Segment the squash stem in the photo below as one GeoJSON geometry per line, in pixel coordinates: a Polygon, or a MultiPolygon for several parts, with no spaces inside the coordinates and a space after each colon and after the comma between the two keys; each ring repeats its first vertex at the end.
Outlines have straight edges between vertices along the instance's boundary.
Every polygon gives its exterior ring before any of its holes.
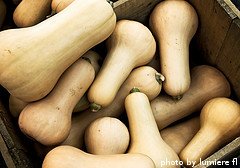
{"type": "Polygon", "coordinates": [[[164,80],[165,82],[165,77],[161,74],[157,72],[155,75],[155,77],[158,83],[161,85],[164,80]]]}
{"type": "Polygon", "coordinates": [[[130,90],[130,93],[140,92],[140,90],[138,88],[134,87],[130,90]]]}
{"type": "Polygon", "coordinates": [[[97,112],[101,109],[101,105],[99,105],[95,103],[91,103],[90,106],[90,110],[93,112],[97,112]]]}

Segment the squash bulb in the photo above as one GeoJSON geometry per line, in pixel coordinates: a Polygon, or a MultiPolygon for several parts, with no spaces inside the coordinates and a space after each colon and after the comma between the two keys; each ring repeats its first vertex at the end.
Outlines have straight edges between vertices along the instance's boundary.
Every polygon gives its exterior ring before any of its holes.
{"type": "Polygon", "coordinates": [[[189,88],[190,84],[189,56],[189,44],[197,29],[198,25],[198,18],[196,13],[194,9],[188,2],[184,1],[178,1],[173,0],[169,1],[164,1],[159,3],[154,9],[150,16],[149,24],[152,31],[156,38],[159,43],[161,72],[166,79],[163,84],[163,88],[167,94],[172,96],[177,99],[180,99],[183,95],[189,88]]]}

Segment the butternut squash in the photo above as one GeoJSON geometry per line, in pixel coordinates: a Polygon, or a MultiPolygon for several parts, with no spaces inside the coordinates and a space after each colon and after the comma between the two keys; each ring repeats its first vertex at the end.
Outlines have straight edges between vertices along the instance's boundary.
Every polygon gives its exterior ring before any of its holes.
{"type": "Polygon", "coordinates": [[[64,72],[57,84],[51,92],[44,98],[38,101],[33,102],[28,104],[23,110],[20,114],[18,122],[20,128],[23,133],[39,142],[44,145],[55,145],[59,144],[66,139],[68,135],[71,128],[71,118],[73,109],[79,100],[87,90],[93,81],[95,76],[94,70],[91,64],[87,61],[83,59],[80,59],[77,61],[64,72]]]}
{"type": "Polygon", "coordinates": [[[89,154],[81,150],[74,147],[68,146],[59,146],[50,151],[46,156],[43,162],[42,167],[43,168],[97,168],[95,167],[104,168],[134,168],[132,167],[141,168],[155,168],[155,166],[153,162],[150,158],[145,155],[139,154],[125,154],[103,155],[95,155],[89,154]]]}
{"type": "Polygon", "coordinates": [[[200,163],[201,160],[203,160],[225,144],[236,138],[240,135],[240,105],[236,102],[228,98],[219,97],[210,100],[205,104],[201,111],[200,118],[200,125],[201,125],[200,129],[197,133],[193,138],[181,152],[180,155],[181,160],[183,161],[185,165],[189,166],[200,163]],[[187,160],[190,162],[192,163],[187,165],[187,160]]]}
{"type": "Polygon", "coordinates": [[[130,136],[131,140],[129,148],[128,153],[141,153],[146,155],[150,157],[154,161],[156,168],[160,168],[164,167],[173,168],[179,167],[180,168],[179,159],[177,155],[162,139],[152,112],[149,100],[147,96],[143,93],[139,92],[133,92],[126,97],[125,102],[125,106],[129,124],[129,128],[130,136]],[[167,161],[171,162],[169,165],[167,161]]]}
{"type": "MultiPolygon", "coordinates": [[[[10,113],[11,113],[13,117],[17,118],[18,117],[20,113],[28,103],[21,100],[11,95],[10,94],[9,103],[9,107],[10,113]]],[[[89,50],[89,51],[84,54],[83,54],[82,58],[83,58],[91,62],[91,64],[93,67],[95,71],[95,75],[97,74],[100,68],[100,66],[98,62],[102,59],[101,58],[99,54],[93,51],[89,50]]],[[[86,110],[88,107],[89,109],[90,104],[87,98],[87,94],[85,93],[81,98],[74,108],[73,111],[74,112],[78,112],[86,110]]]]}
{"type": "Polygon", "coordinates": [[[35,25],[40,22],[47,18],[45,17],[50,14],[51,10],[51,1],[53,0],[39,0],[35,1],[31,0],[22,0],[18,5],[14,11],[13,16],[14,23],[19,27],[27,27],[35,25]]]}
{"type": "Polygon", "coordinates": [[[4,1],[2,0],[0,0],[0,28],[1,28],[6,16],[6,6],[4,1]]]}
{"type": "Polygon", "coordinates": [[[80,112],[88,109],[90,105],[90,104],[87,98],[87,93],[85,93],[81,98],[76,105],[73,110],[73,113],[80,112]]]}
{"type": "MultiPolygon", "coordinates": [[[[95,77],[99,71],[100,67],[99,63],[101,60],[102,59],[98,53],[94,51],[90,50],[88,51],[81,57],[87,59],[89,62],[90,60],[90,62],[93,67],[95,71],[95,77]]],[[[80,100],[75,107],[74,106],[73,112],[78,112],[83,111],[89,108],[90,104],[90,102],[89,102],[87,97],[87,93],[85,93],[81,98],[80,100]]]]}
{"type": "Polygon", "coordinates": [[[201,109],[207,101],[215,97],[226,97],[230,96],[231,91],[229,83],[223,74],[217,69],[213,67],[206,65],[201,65],[193,68],[191,74],[192,81],[189,89],[181,99],[177,101],[173,100],[170,96],[160,95],[155,99],[151,101],[151,106],[157,123],[160,130],[164,128],[172,123],[193,113],[201,110],[201,109]]]}
{"type": "MultiPolygon", "coordinates": [[[[11,114],[14,118],[18,118],[22,110],[26,107],[28,103],[20,100],[20,99],[17,98],[11,95],[10,94],[9,101],[9,110],[11,114]]],[[[89,108],[90,104],[87,98],[87,94],[85,93],[81,98],[76,105],[73,110],[73,113],[83,111],[89,108]]]]}
{"type": "Polygon", "coordinates": [[[92,50],[87,51],[82,57],[85,58],[89,59],[89,60],[94,68],[95,72],[96,76],[98,72],[99,72],[100,68],[100,63],[102,60],[101,56],[96,52],[92,50]]]}
{"type": "Polygon", "coordinates": [[[152,100],[160,93],[161,89],[161,79],[160,81],[161,75],[156,70],[151,67],[147,66],[142,66],[133,70],[120,88],[114,100],[110,105],[106,107],[101,109],[98,113],[93,113],[89,110],[87,110],[73,116],[71,129],[70,133],[68,137],[62,144],[69,145],[79,148],[81,148],[83,143],[84,132],[87,126],[92,122],[98,118],[103,117],[119,117],[124,111],[124,101],[126,97],[129,93],[133,87],[137,87],[142,90],[141,91],[147,95],[150,100],[152,100]]]}
{"type": "Polygon", "coordinates": [[[53,12],[54,13],[58,13],[64,9],[74,1],[75,0],[52,0],[51,7],[51,8],[53,12]]]}
{"type": "Polygon", "coordinates": [[[88,152],[94,154],[105,154],[103,155],[110,154],[121,154],[125,153],[129,144],[130,138],[129,132],[127,127],[118,119],[113,117],[102,117],[97,119],[90,123],[90,124],[86,129],[84,138],[87,151],[88,152]]]}
{"type": "Polygon", "coordinates": [[[44,97],[52,90],[62,73],[72,64],[87,51],[94,46],[106,39],[111,34],[115,27],[116,21],[116,16],[110,4],[104,0],[75,0],[72,4],[67,7],[64,11],[55,15],[32,27],[15,29],[10,29],[0,32],[0,84],[7,89],[9,93],[26,102],[36,101],[44,97]]]}
{"type": "Polygon", "coordinates": [[[107,44],[108,52],[99,72],[96,78],[90,88],[88,92],[88,98],[91,103],[93,103],[94,109],[96,111],[102,107],[108,106],[114,99],[119,89],[122,84],[126,79],[132,70],[136,67],[147,64],[153,58],[156,48],[156,44],[154,38],[152,34],[148,28],[142,24],[136,21],[126,20],[121,20],[117,22],[116,27],[114,31],[108,39],[107,44]]]}
{"type": "Polygon", "coordinates": [[[150,16],[149,23],[151,29],[156,38],[159,43],[160,57],[161,73],[165,76],[166,80],[163,84],[163,88],[165,92],[175,98],[180,99],[185,92],[189,89],[190,83],[189,56],[189,44],[197,29],[198,25],[198,19],[195,9],[186,1],[173,0],[169,1],[163,1],[158,4],[154,9],[150,16]]]}
{"type": "Polygon", "coordinates": [[[162,138],[178,155],[181,151],[188,143],[198,131],[200,127],[199,117],[197,116],[198,117],[191,118],[186,121],[183,121],[172,126],[166,128],[160,131],[162,138]]]}

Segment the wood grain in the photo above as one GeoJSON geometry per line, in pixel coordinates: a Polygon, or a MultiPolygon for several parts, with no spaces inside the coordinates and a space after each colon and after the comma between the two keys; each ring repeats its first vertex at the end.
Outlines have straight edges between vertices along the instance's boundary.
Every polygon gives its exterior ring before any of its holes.
{"type": "MultiPolygon", "coordinates": [[[[230,159],[228,157],[234,156],[234,152],[237,152],[235,151],[240,150],[240,137],[237,138],[219,150],[204,160],[205,161],[214,161],[215,159],[218,160],[226,160],[230,159]]],[[[207,167],[203,165],[198,164],[193,168],[205,168],[207,167]]],[[[210,166],[206,166],[208,167],[210,168],[211,166],[210,164],[210,166]]],[[[230,165],[231,165],[232,164],[230,160],[230,165]]],[[[226,166],[221,166],[224,167],[228,167],[226,166]]],[[[216,166],[213,166],[211,167],[215,167],[216,166]]],[[[217,167],[218,167],[217,165],[216,168],[217,167]]],[[[230,167],[232,166],[230,166],[228,166],[230,167]]]]}
{"type": "MultiPolygon", "coordinates": [[[[214,65],[220,69],[226,76],[229,80],[233,89],[240,100],[240,23],[238,13],[228,1],[228,0],[187,0],[193,5],[197,12],[199,17],[199,27],[195,37],[196,55],[200,55],[209,64],[214,65]]],[[[13,167],[13,163],[17,167],[33,167],[33,161],[30,159],[29,152],[32,148],[26,149],[24,146],[23,139],[21,139],[18,129],[14,126],[13,122],[10,118],[7,110],[3,106],[2,102],[7,102],[1,98],[1,89],[0,91],[0,144],[1,142],[0,149],[9,167],[13,167]]],[[[155,5],[163,0],[122,0],[114,1],[113,3],[114,10],[116,13],[118,20],[123,19],[129,19],[139,21],[147,25],[148,23],[149,16],[155,5]]],[[[239,137],[238,139],[234,141],[219,151],[220,155],[215,154],[208,159],[218,159],[230,154],[236,149],[240,149],[239,137]]],[[[16,5],[22,0],[11,0],[16,5]]]]}
{"type": "MultiPolygon", "coordinates": [[[[238,18],[240,18],[240,12],[237,7],[233,4],[231,0],[224,0],[224,1],[231,10],[230,11],[234,13],[236,15],[237,15],[238,18]]],[[[239,2],[240,2],[240,1],[239,0],[239,2]]]]}
{"type": "Polygon", "coordinates": [[[216,63],[217,67],[224,73],[230,82],[239,100],[240,100],[240,19],[234,19],[232,23],[227,34],[226,38],[217,58],[216,63]]]}
{"type": "Polygon", "coordinates": [[[189,0],[189,1],[195,8],[198,14],[199,18],[199,25],[198,30],[195,36],[196,41],[196,45],[198,49],[198,52],[201,57],[203,57],[206,62],[212,65],[215,65],[218,55],[225,39],[229,28],[233,19],[237,16],[235,15],[230,15],[224,10],[223,9],[224,5],[226,7],[224,0],[210,0],[206,1],[198,0],[189,0]]]}
{"type": "Polygon", "coordinates": [[[119,21],[121,19],[126,19],[135,20],[141,22],[145,24],[148,24],[149,15],[155,6],[157,4],[163,0],[120,0],[113,3],[113,7],[119,21]]]}
{"type": "Polygon", "coordinates": [[[30,160],[31,156],[28,152],[32,150],[27,150],[25,146],[23,144],[23,139],[20,138],[20,134],[17,130],[13,123],[9,114],[5,108],[4,107],[1,101],[0,102],[0,132],[1,140],[5,143],[0,145],[0,150],[2,154],[6,164],[9,168],[16,167],[18,168],[23,167],[30,167],[28,168],[34,167],[32,163],[34,163],[30,160]]]}

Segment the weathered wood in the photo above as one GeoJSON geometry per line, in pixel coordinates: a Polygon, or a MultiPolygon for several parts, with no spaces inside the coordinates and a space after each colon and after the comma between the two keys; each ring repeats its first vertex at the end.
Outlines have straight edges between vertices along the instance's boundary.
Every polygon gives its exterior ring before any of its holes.
{"type": "MultiPolygon", "coordinates": [[[[237,19],[238,13],[236,10],[228,0],[187,0],[193,5],[197,12],[199,17],[199,27],[195,39],[195,45],[198,50],[194,53],[201,53],[196,55],[202,56],[207,63],[217,66],[227,77],[231,83],[232,87],[240,100],[240,24],[240,20],[237,19]]],[[[24,145],[23,139],[21,139],[21,134],[17,128],[13,125],[13,121],[11,120],[7,111],[3,106],[0,99],[0,149],[9,168],[10,167],[31,167],[35,167],[33,160],[30,159],[30,152],[32,148],[26,149],[24,145]]],[[[163,0],[114,0],[113,5],[115,11],[118,19],[130,19],[142,22],[148,25],[149,16],[155,5],[163,0]]],[[[228,156],[237,149],[240,150],[239,138],[232,142],[207,159],[221,159],[225,156],[228,156]]],[[[12,0],[11,2],[17,3],[21,0],[12,0]]]]}
{"type": "Polygon", "coordinates": [[[149,16],[152,10],[156,5],[157,4],[163,0],[120,0],[113,3],[113,7],[119,21],[121,19],[126,19],[135,20],[141,22],[145,24],[149,24],[148,23],[149,16]]]}
{"type": "MultiPolygon", "coordinates": [[[[237,151],[235,150],[240,150],[240,137],[237,138],[219,150],[204,160],[205,161],[214,161],[215,159],[218,160],[227,160],[225,159],[229,157],[227,156],[233,156],[234,154],[232,153],[237,151]]],[[[199,164],[194,167],[195,168],[203,168],[208,167],[210,168],[211,165],[206,166],[204,165],[199,164]]],[[[223,165],[222,167],[225,167],[226,165],[225,166],[223,165]]],[[[231,163],[232,162],[228,163],[231,164],[231,163]]]]}
{"type": "Polygon", "coordinates": [[[240,100],[240,19],[235,19],[232,23],[230,27],[225,40],[216,61],[216,65],[226,76],[230,82],[239,100],[240,100]]]}
{"type": "Polygon", "coordinates": [[[9,152],[8,147],[6,145],[5,141],[3,139],[2,135],[0,135],[0,147],[1,153],[5,162],[5,163],[7,166],[8,167],[14,168],[16,167],[9,152]]]}
{"type": "Polygon", "coordinates": [[[223,43],[226,37],[226,35],[233,19],[236,18],[236,15],[230,15],[222,8],[228,8],[228,7],[224,1],[225,0],[210,0],[206,1],[200,0],[189,0],[189,1],[195,8],[198,14],[199,18],[199,27],[197,32],[195,36],[196,41],[196,45],[198,49],[199,55],[203,57],[206,62],[214,66],[216,62],[216,58],[217,58],[223,43]]]}
{"type": "Polygon", "coordinates": [[[32,168],[34,167],[30,157],[31,156],[27,149],[23,146],[23,139],[20,139],[20,134],[14,126],[13,121],[11,121],[9,114],[5,108],[4,107],[1,101],[0,102],[0,135],[2,139],[1,139],[5,144],[0,145],[0,149],[2,153],[5,160],[5,162],[8,167],[12,167],[21,168],[21,167],[32,168]]]}
{"type": "Polygon", "coordinates": [[[231,0],[224,0],[225,4],[229,7],[223,9],[227,10],[227,13],[234,13],[234,15],[236,15],[239,19],[240,17],[240,12],[237,8],[232,2],[231,0]]]}

